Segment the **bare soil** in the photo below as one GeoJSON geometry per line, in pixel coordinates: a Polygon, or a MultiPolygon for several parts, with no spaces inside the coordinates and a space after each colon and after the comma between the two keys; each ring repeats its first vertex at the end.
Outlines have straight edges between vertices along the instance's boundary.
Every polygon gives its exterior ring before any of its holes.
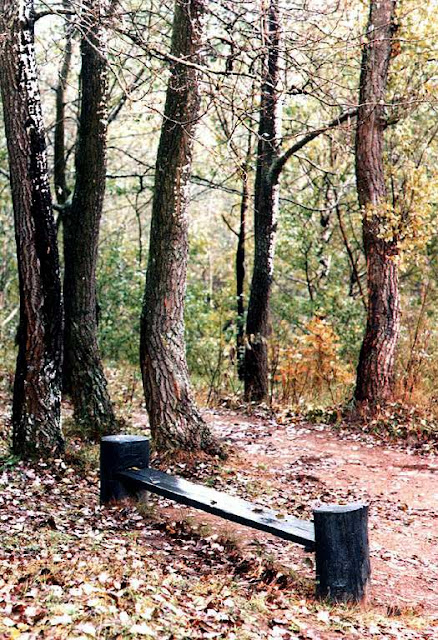
{"type": "MultiPolygon", "coordinates": [[[[438,620],[438,458],[434,455],[420,456],[401,446],[385,445],[369,436],[345,432],[338,433],[328,426],[302,423],[283,425],[265,417],[245,416],[236,412],[209,411],[206,416],[217,435],[228,442],[233,453],[215,482],[215,486],[292,515],[311,519],[312,507],[322,503],[341,503],[363,501],[370,505],[370,544],[372,560],[372,585],[368,606],[392,613],[405,612],[422,613],[438,620]]],[[[238,536],[239,544],[247,547],[264,546],[276,560],[306,575],[312,576],[312,558],[297,546],[245,528],[190,510],[191,514],[218,532],[225,530],[238,536]]],[[[173,507],[175,512],[187,512],[185,507],[173,507]]]]}

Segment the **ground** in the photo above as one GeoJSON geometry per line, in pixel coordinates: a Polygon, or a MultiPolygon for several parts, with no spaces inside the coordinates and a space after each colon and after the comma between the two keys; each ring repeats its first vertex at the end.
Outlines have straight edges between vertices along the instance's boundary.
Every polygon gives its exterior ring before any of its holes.
{"type": "MultiPolygon", "coordinates": [[[[133,502],[101,508],[98,504],[97,447],[85,447],[78,440],[71,443],[66,461],[30,464],[7,460],[0,475],[0,533],[2,538],[0,592],[0,638],[39,638],[155,638],[170,640],[221,638],[241,640],[279,640],[352,638],[405,639],[438,639],[438,487],[436,483],[438,461],[433,453],[419,455],[404,444],[390,446],[362,433],[289,418],[280,424],[266,413],[249,415],[240,411],[210,410],[204,414],[217,435],[228,442],[233,453],[227,461],[182,459],[171,462],[173,472],[289,514],[310,519],[313,505],[323,502],[367,501],[370,505],[370,541],[372,557],[372,585],[368,602],[360,607],[330,606],[313,598],[313,556],[297,546],[152,496],[148,504],[133,502]]],[[[132,430],[138,432],[144,424],[143,414],[136,414],[132,430]]]]}

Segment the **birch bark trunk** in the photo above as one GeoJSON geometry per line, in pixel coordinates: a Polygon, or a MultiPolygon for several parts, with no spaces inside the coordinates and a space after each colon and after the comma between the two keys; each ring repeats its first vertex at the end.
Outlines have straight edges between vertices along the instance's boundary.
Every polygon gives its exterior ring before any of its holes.
{"type": "Polygon", "coordinates": [[[254,225],[255,243],[254,264],[247,315],[244,371],[245,383],[245,398],[249,401],[261,402],[268,397],[268,336],[270,332],[269,319],[269,305],[272,283],[279,200],[278,176],[272,180],[271,168],[280,154],[281,104],[279,88],[280,74],[281,19],[278,0],[270,0],[263,24],[263,35],[265,54],[262,60],[262,79],[255,187],[254,225]]]}
{"type": "Polygon", "coordinates": [[[6,137],[8,148],[19,276],[20,304],[19,344],[14,388],[12,422],[14,452],[25,457],[59,454],[64,447],[60,413],[63,315],[57,243],[47,165],[45,136],[37,75],[34,42],[34,0],[0,0],[0,80],[6,137]]]}

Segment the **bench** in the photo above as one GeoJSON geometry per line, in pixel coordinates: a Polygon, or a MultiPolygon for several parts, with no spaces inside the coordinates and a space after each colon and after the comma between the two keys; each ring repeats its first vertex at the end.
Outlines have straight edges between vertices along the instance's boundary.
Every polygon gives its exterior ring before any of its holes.
{"type": "Polygon", "coordinates": [[[368,506],[359,502],[346,505],[324,505],[313,509],[313,522],[282,514],[276,511],[189,481],[149,467],[149,440],[143,436],[118,435],[102,437],[100,452],[100,502],[105,504],[147,491],[220,517],[270,534],[288,541],[304,546],[306,550],[315,552],[316,578],[316,592],[318,597],[333,602],[360,602],[365,598],[370,576],[368,533],[368,506]]]}

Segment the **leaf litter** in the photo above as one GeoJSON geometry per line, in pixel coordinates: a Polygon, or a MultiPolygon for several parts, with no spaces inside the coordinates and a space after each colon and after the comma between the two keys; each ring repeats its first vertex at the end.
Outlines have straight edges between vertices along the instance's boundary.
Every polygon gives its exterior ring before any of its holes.
{"type": "Polygon", "coordinates": [[[322,501],[368,500],[371,505],[370,531],[373,567],[372,595],[367,605],[359,607],[330,606],[313,598],[314,557],[299,547],[153,496],[147,504],[131,502],[101,508],[98,503],[98,474],[95,451],[93,464],[79,465],[83,445],[73,441],[74,455],[64,461],[31,464],[14,461],[0,472],[0,534],[2,538],[0,592],[0,637],[5,639],[68,638],[84,640],[88,638],[184,640],[202,638],[226,638],[230,640],[331,640],[335,638],[438,639],[437,503],[433,488],[436,460],[391,449],[359,435],[336,434],[325,427],[299,423],[282,425],[263,415],[246,416],[234,411],[211,411],[206,415],[218,434],[229,442],[234,452],[224,464],[207,458],[175,460],[171,471],[255,502],[258,509],[264,506],[278,510],[279,517],[288,513],[309,519],[313,505],[322,501]]]}

